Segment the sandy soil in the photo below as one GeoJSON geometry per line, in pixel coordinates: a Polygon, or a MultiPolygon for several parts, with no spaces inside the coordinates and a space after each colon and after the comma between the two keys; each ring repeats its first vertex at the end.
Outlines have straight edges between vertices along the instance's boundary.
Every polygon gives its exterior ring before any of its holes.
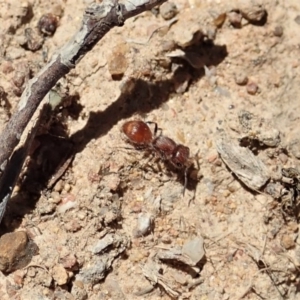
{"type": "MultiPolygon", "coordinates": [[[[218,128],[225,128],[232,140],[237,142],[246,135],[255,137],[265,131],[271,134],[275,128],[280,138],[274,145],[259,147],[255,154],[267,167],[273,179],[279,181],[281,168],[299,166],[300,152],[299,125],[300,47],[300,1],[261,1],[268,15],[258,22],[249,21],[250,17],[263,10],[252,1],[222,1],[174,0],[178,12],[172,7],[146,13],[127,21],[124,27],[113,29],[80,63],[61,83],[59,91],[64,101],[40,131],[2,224],[2,233],[25,230],[39,250],[27,266],[0,277],[0,299],[299,299],[300,246],[297,216],[289,214],[281,201],[265,193],[255,192],[243,184],[226,166],[218,154],[215,142],[218,128]],[[174,172],[164,165],[151,160],[141,151],[129,149],[120,132],[123,123],[133,118],[156,122],[164,134],[188,147],[200,166],[189,172],[187,192],[182,196],[184,171],[174,172]],[[179,249],[195,238],[204,242],[205,254],[193,267],[174,257],[163,259],[157,257],[163,251],[179,249]],[[237,126],[246,110],[260,122],[259,129],[250,129],[246,134],[237,126]],[[151,281],[146,274],[146,267],[153,266],[151,281]],[[66,161],[71,162],[63,175],[59,175],[66,161]],[[169,14],[177,19],[166,20],[169,14]]],[[[4,126],[17,104],[25,82],[41,68],[56,49],[64,44],[79,27],[84,9],[90,1],[60,0],[21,2],[13,0],[0,3],[1,50],[0,72],[2,89],[0,127],[4,126]],[[35,29],[39,18],[49,11],[59,16],[59,25],[54,35],[43,39],[35,29]],[[32,52],[25,33],[26,28],[33,28],[32,39],[42,47],[32,52]],[[29,13],[22,17],[27,6],[29,13]]],[[[295,196],[292,209],[296,210],[298,202],[295,196]]]]}

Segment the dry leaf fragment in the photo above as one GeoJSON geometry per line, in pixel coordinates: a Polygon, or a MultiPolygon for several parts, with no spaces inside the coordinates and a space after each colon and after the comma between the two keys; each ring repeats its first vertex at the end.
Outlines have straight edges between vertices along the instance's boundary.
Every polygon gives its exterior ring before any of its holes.
{"type": "Polygon", "coordinates": [[[267,168],[261,160],[251,152],[248,148],[240,147],[237,142],[227,136],[224,131],[220,131],[216,139],[216,144],[217,150],[221,157],[224,162],[233,173],[246,185],[251,189],[257,191],[266,184],[270,177],[269,172],[267,168]]]}

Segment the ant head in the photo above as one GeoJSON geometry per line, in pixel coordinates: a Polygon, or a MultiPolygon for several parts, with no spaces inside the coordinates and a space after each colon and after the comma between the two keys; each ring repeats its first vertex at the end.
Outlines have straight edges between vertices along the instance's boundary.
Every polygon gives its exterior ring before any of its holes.
{"type": "Polygon", "coordinates": [[[171,160],[171,162],[176,168],[181,169],[185,167],[188,167],[189,157],[190,153],[190,149],[187,147],[180,144],[179,144],[175,147],[171,160]]]}

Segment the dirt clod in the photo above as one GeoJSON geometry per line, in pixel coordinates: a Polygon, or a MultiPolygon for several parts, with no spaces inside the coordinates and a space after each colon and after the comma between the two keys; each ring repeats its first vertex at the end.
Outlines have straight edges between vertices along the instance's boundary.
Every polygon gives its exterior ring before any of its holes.
{"type": "Polygon", "coordinates": [[[235,74],[235,82],[239,85],[246,85],[248,81],[248,77],[247,76],[244,72],[239,72],[235,74]]]}
{"type": "Polygon", "coordinates": [[[63,285],[67,283],[68,279],[68,274],[65,269],[61,264],[58,264],[54,266],[52,270],[52,274],[53,278],[58,285],[63,285]]]}
{"type": "Polygon", "coordinates": [[[278,37],[281,37],[283,34],[283,27],[280,25],[279,25],[275,27],[274,30],[274,35],[278,37]]]}
{"type": "Polygon", "coordinates": [[[295,246],[295,242],[292,236],[288,234],[286,234],[282,236],[281,241],[281,245],[286,249],[290,249],[294,247],[295,246]]]}
{"type": "Polygon", "coordinates": [[[259,87],[258,89],[258,85],[254,82],[249,82],[246,87],[247,93],[251,95],[255,95],[258,91],[259,87]]]}

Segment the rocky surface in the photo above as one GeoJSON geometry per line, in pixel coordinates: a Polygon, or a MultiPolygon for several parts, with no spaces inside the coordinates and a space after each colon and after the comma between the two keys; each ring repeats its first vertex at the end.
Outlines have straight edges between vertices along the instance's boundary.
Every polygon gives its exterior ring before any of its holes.
{"type": "MultiPolygon", "coordinates": [[[[300,57],[299,53],[300,5],[298,0],[283,1],[259,0],[223,1],[177,0],[127,21],[123,27],[113,29],[56,88],[55,97],[65,99],[52,117],[45,120],[35,141],[19,182],[1,225],[0,254],[1,261],[0,286],[1,299],[180,299],[298,299],[300,253],[298,231],[298,175],[289,174],[282,180],[282,168],[300,168],[299,109],[300,57]],[[156,122],[162,134],[189,147],[195,163],[188,173],[188,184],[183,198],[184,171],[176,170],[148,155],[147,151],[132,149],[123,139],[120,129],[124,122],[135,118],[156,122]],[[253,186],[253,177],[218,155],[217,137],[220,130],[224,130],[235,147],[243,147],[264,170],[263,180],[253,186]],[[32,240],[39,249],[23,266],[13,263],[32,240]]],[[[26,83],[73,34],[79,28],[84,8],[90,1],[14,1],[0,2],[1,45],[0,50],[0,129],[4,126],[15,109],[26,83]],[[51,17],[56,30],[47,23],[39,22],[44,15],[51,17]]]]}

